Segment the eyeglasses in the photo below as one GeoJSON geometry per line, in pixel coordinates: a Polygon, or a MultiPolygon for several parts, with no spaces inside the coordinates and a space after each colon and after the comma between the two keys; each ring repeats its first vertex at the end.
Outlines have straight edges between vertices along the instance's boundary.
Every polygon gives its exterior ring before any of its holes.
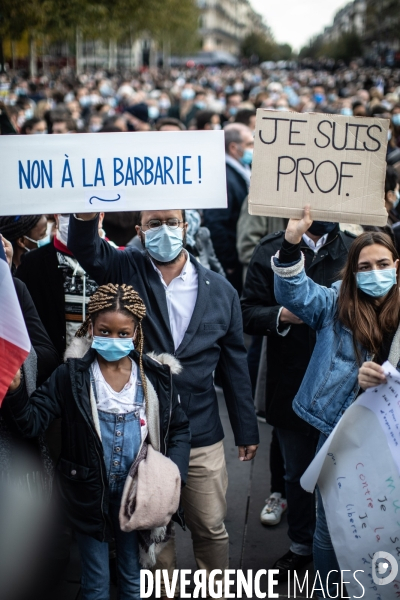
{"type": "Polygon", "coordinates": [[[176,218],[170,218],[166,220],[153,219],[149,221],[145,224],[148,228],[154,231],[156,231],[160,229],[163,224],[166,224],[168,228],[172,230],[176,230],[183,221],[176,218]]]}

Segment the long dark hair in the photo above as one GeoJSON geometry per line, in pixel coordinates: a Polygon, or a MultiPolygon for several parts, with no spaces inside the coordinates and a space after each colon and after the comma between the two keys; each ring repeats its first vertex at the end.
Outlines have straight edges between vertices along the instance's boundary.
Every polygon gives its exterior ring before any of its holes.
{"type": "Polygon", "coordinates": [[[360,254],[363,248],[376,244],[380,245],[388,249],[393,256],[393,260],[397,260],[399,256],[393,243],[389,236],[380,232],[365,232],[356,238],[351,246],[346,264],[341,273],[342,282],[340,290],[338,306],[338,318],[341,323],[352,331],[356,355],[360,358],[358,344],[360,344],[370,352],[376,354],[381,347],[384,335],[397,329],[400,318],[400,287],[399,266],[397,270],[397,282],[388,293],[383,303],[379,303],[376,299],[364,293],[357,287],[356,274],[358,270],[358,263],[360,254]]]}

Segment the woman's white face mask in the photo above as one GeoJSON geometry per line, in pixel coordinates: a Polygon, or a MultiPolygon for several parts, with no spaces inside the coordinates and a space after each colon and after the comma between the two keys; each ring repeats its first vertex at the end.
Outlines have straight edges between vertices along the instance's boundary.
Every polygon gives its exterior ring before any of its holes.
{"type": "Polygon", "coordinates": [[[69,221],[69,215],[65,215],[59,214],[57,215],[58,219],[58,223],[56,235],[57,239],[66,246],[67,246],[68,239],[69,221]]]}

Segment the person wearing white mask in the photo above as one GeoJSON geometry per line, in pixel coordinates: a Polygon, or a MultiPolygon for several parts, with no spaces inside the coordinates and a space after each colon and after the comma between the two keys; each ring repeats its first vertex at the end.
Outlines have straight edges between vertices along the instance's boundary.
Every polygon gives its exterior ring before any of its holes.
{"type": "Polygon", "coordinates": [[[88,125],[88,132],[91,133],[96,133],[100,131],[102,129],[103,125],[103,117],[99,114],[92,114],[90,117],[88,125]]]}
{"type": "Polygon", "coordinates": [[[162,92],[159,98],[158,106],[159,105],[160,112],[160,116],[164,117],[167,116],[171,107],[171,100],[169,96],[166,92],[162,92]]]}
{"type": "MultiPolygon", "coordinates": [[[[16,276],[26,284],[45,328],[58,353],[61,361],[66,348],[87,315],[87,304],[91,295],[95,292],[98,287],[94,280],[87,276],[67,246],[68,239],[69,219],[69,214],[55,214],[56,230],[52,241],[43,247],[38,248],[35,252],[25,252],[23,259],[16,272],[16,276]]],[[[99,235],[104,235],[102,224],[104,213],[102,213],[99,225],[99,235]]],[[[25,244],[34,244],[29,240],[25,240],[25,244]]],[[[43,232],[47,232],[45,223],[43,232]]]]}
{"type": "Polygon", "coordinates": [[[41,119],[34,117],[25,122],[21,128],[20,134],[31,135],[43,134],[47,134],[47,125],[45,119],[41,119]]]}
{"type": "Polygon", "coordinates": [[[196,130],[220,130],[221,128],[220,115],[214,111],[210,110],[202,110],[197,112],[195,119],[196,123],[196,130]]]}

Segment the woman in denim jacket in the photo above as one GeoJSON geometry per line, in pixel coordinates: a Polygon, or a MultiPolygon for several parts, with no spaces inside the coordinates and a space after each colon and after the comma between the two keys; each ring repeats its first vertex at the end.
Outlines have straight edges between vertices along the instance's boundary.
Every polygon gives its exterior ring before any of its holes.
{"type": "MultiPolygon", "coordinates": [[[[352,244],[345,267],[342,272],[342,281],[336,283],[329,289],[314,283],[304,272],[304,261],[300,249],[301,236],[311,227],[310,208],[306,206],[302,220],[290,219],[279,255],[273,257],[272,266],[275,273],[275,295],[278,302],[317,332],[316,346],[301,386],[293,402],[293,408],[298,415],[321,432],[318,451],[345,411],[356,398],[361,391],[384,382],[385,378],[381,365],[388,359],[400,371],[400,333],[399,258],[393,243],[387,235],[379,232],[362,233],[352,244]]],[[[324,583],[330,570],[337,571],[338,578],[329,577],[329,593],[333,594],[340,579],[340,571],[328,530],[321,495],[317,491],[318,503],[317,524],[314,539],[314,563],[324,583]]]]}

